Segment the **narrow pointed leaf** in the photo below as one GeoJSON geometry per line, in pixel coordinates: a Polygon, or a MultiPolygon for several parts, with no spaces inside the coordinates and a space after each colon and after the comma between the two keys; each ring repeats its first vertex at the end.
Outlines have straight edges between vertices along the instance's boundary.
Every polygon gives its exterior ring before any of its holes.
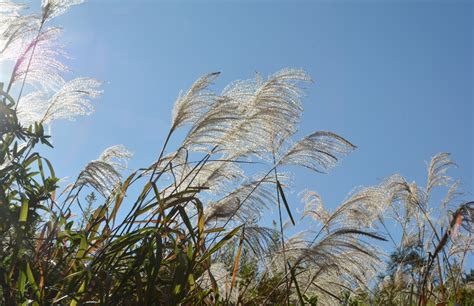
{"type": "Polygon", "coordinates": [[[208,251],[205,253],[201,259],[201,262],[205,260],[217,251],[237,233],[243,225],[240,225],[231,231],[217,243],[208,251]]]}
{"type": "Polygon", "coordinates": [[[242,229],[242,233],[240,238],[239,245],[237,251],[237,253],[235,257],[233,273],[232,275],[231,288],[230,290],[232,290],[235,284],[236,277],[239,266],[240,258],[241,256],[243,243],[245,235],[245,225],[242,229]]]}
{"type": "Polygon", "coordinates": [[[22,202],[19,219],[20,222],[26,222],[27,220],[28,215],[29,203],[27,199],[24,199],[22,202]]]}
{"type": "Polygon", "coordinates": [[[190,234],[192,238],[194,243],[196,244],[196,239],[193,227],[192,226],[188,216],[187,215],[183,207],[181,206],[177,206],[179,213],[190,234]]]}
{"type": "Polygon", "coordinates": [[[295,286],[297,293],[299,301],[301,305],[304,305],[304,301],[297,281],[296,276],[294,272],[294,270],[291,266],[289,262],[287,262],[287,264],[289,268],[291,276],[292,279],[295,284],[295,286]]]}
{"type": "Polygon", "coordinates": [[[281,196],[288,214],[293,225],[295,225],[295,222],[290,210],[287,200],[281,185],[278,179],[277,182],[277,187],[279,192],[281,196]]]}

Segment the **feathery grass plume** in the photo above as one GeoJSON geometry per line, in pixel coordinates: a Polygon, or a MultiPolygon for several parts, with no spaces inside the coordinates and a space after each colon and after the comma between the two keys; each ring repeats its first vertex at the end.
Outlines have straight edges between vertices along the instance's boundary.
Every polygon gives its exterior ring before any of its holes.
{"type": "Polygon", "coordinates": [[[74,120],[76,116],[85,115],[90,115],[94,110],[94,106],[90,103],[90,99],[98,97],[103,92],[98,89],[102,83],[98,81],[90,78],[76,78],[64,84],[60,90],[50,98],[48,106],[40,122],[49,123],[58,119],[65,119],[74,120]]]}
{"type": "Polygon", "coordinates": [[[207,223],[214,221],[225,221],[229,218],[233,217],[243,222],[254,222],[260,218],[262,211],[275,203],[275,197],[274,190],[271,188],[275,183],[273,178],[257,176],[252,179],[245,182],[224,197],[216,201],[210,201],[204,209],[204,217],[207,223]],[[246,199],[244,204],[242,205],[244,199],[246,199]]]}
{"type": "MultiPolygon", "coordinates": [[[[353,293],[359,290],[370,293],[369,284],[376,276],[376,272],[382,267],[377,259],[370,258],[358,251],[348,251],[337,255],[333,262],[329,261],[321,264],[315,265],[310,262],[305,269],[301,269],[301,273],[297,276],[298,282],[301,284],[303,293],[308,296],[318,297],[318,305],[335,305],[343,303],[343,299],[344,293],[348,291],[353,293]]],[[[296,296],[292,298],[296,301],[296,296]]],[[[314,257],[315,262],[318,259],[314,257]]]]}
{"type": "Polygon", "coordinates": [[[223,96],[230,97],[235,100],[240,102],[240,108],[246,115],[250,116],[265,110],[269,112],[269,116],[271,117],[288,119],[291,123],[295,123],[299,122],[302,110],[301,98],[303,95],[303,90],[297,85],[301,82],[307,82],[311,81],[310,77],[301,69],[283,69],[269,76],[266,82],[257,77],[256,80],[237,81],[232,83],[224,89],[223,96]]]}
{"type": "Polygon", "coordinates": [[[187,134],[183,142],[182,147],[195,151],[202,152],[209,152],[217,146],[222,146],[221,140],[228,132],[236,121],[240,120],[240,117],[236,110],[238,106],[235,101],[224,97],[220,97],[208,108],[206,112],[197,119],[187,134]]]}
{"type": "Polygon", "coordinates": [[[44,91],[49,94],[58,90],[65,82],[61,74],[69,69],[58,59],[66,56],[62,46],[56,42],[63,31],[57,27],[46,28],[46,23],[53,18],[58,16],[66,12],[70,6],[82,3],[82,0],[42,0],[42,15],[21,15],[20,11],[27,7],[22,5],[15,5],[8,1],[2,1],[0,4],[0,16],[4,22],[0,27],[0,61],[11,60],[15,62],[7,91],[8,93],[15,83],[21,83],[20,91],[17,104],[20,104],[20,99],[22,95],[25,84],[29,84],[44,91]]]}
{"type": "Polygon", "coordinates": [[[16,3],[6,0],[2,0],[0,3],[0,19],[2,22],[0,25],[0,60],[7,60],[16,59],[18,56],[19,50],[23,50],[24,46],[30,42],[34,37],[38,30],[40,20],[39,16],[33,15],[22,15],[19,13],[27,7],[25,5],[16,3]]]}
{"type": "Polygon", "coordinates": [[[18,104],[17,110],[17,114],[19,122],[24,126],[30,126],[36,122],[40,122],[42,118],[48,107],[48,96],[42,91],[34,91],[27,94],[22,98],[22,103],[18,104]]]}
{"type": "Polygon", "coordinates": [[[419,245],[420,239],[420,233],[417,231],[412,230],[411,232],[408,232],[404,235],[403,236],[401,242],[401,247],[404,248],[411,248],[416,246],[419,245]]]}
{"type": "MultiPolygon", "coordinates": [[[[279,232],[275,229],[262,226],[249,220],[245,225],[245,234],[243,238],[243,250],[244,254],[251,254],[251,258],[257,262],[261,261],[265,261],[271,258],[272,254],[269,253],[269,251],[272,247],[278,243],[277,239],[279,232]]],[[[234,236],[229,244],[228,249],[232,250],[232,252],[236,251],[239,245],[240,236],[234,236]]],[[[225,256],[225,253],[229,250],[221,250],[217,256],[225,256]]]]}
{"type": "MultiPolygon", "coordinates": [[[[323,297],[317,300],[324,305],[330,305],[338,300],[341,295],[347,288],[360,287],[366,288],[368,282],[376,273],[381,266],[380,251],[366,242],[362,241],[359,236],[381,238],[372,233],[350,228],[339,228],[319,238],[315,243],[308,242],[306,237],[312,236],[308,231],[300,232],[286,240],[284,253],[280,246],[277,251],[273,251],[270,255],[270,259],[265,266],[266,273],[278,275],[284,272],[284,265],[285,256],[296,268],[298,281],[304,294],[323,297]]],[[[291,300],[297,300],[296,292],[293,292],[291,300]]],[[[285,284],[282,280],[277,286],[282,286],[285,284]]]]}
{"type": "Polygon", "coordinates": [[[469,253],[474,253],[474,236],[471,231],[471,233],[458,233],[456,236],[452,237],[452,245],[449,249],[449,251],[448,255],[450,256],[454,256],[458,255],[462,257],[469,253]]]}
{"type": "MultiPolygon", "coordinates": [[[[248,223],[245,228],[245,234],[244,241],[246,250],[251,250],[253,255],[254,255],[258,258],[262,258],[267,255],[269,255],[268,252],[269,247],[275,244],[278,231],[274,229],[260,226],[256,224],[248,223]]],[[[238,238],[233,238],[236,240],[238,238]]]]}
{"type": "Polygon", "coordinates": [[[308,247],[307,234],[309,233],[306,231],[300,231],[287,238],[285,241],[285,253],[283,250],[281,243],[279,243],[276,249],[272,253],[268,254],[267,260],[264,267],[266,272],[270,275],[275,275],[279,273],[283,273],[286,271],[285,268],[286,260],[288,260],[295,263],[302,253],[302,250],[308,247]]]}
{"type": "Polygon", "coordinates": [[[18,11],[25,8],[25,5],[16,3],[11,1],[12,0],[3,0],[1,1],[0,2],[0,13],[3,19],[4,18],[14,15],[18,15],[18,11]]]}
{"type": "Polygon", "coordinates": [[[320,222],[324,224],[328,223],[330,217],[330,213],[325,209],[324,204],[320,196],[315,191],[305,190],[302,194],[302,201],[305,205],[303,215],[303,217],[307,216],[311,216],[315,220],[320,222]]]}
{"type": "Polygon", "coordinates": [[[278,163],[280,165],[299,165],[308,168],[317,172],[324,172],[336,165],[339,156],[347,154],[355,148],[355,146],[343,138],[331,132],[320,131],[310,134],[310,135],[295,143],[289,150],[285,152],[278,163]]]}
{"type": "Polygon", "coordinates": [[[42,0],[42,17],[44,21],[50,20],[59,16],[62,15],[68,11],[71,6],[77,5],[82,3],[86,0],[42,0]]]}
{"type": "Polygon", "coordinates": [[[276,135],[285,140],[296,131],[296,126],[300,119],[302,110],[301,99],[304,91],[297,85],[302,82],[312,81],[302,69],[282,69],[264,81],[257,75],[256,80],[237,81],[230,84],[223,90],[222,95],[238,102],[238,107],[237,111],[241,120],[235,122],[230,130],[224,135],[219,143],[221,150],[232,156],[239,156],[235,148],[246,148],[240,153],[255,152],[262,154],[267,152],[272,153],[276,135]]]}
{"type": "Polygon", "coordinates": [[[231,187],[233,182],[238,182],[246,178],[240,166],[235,161],[219,160],[214,161],[208,161],[199,171],[196,175],[190,175],[188,179],[184,181],[186,186],[190,184],[192,179],[192,185],[198,187],[204,187],[209,188],[208,191],[214,194],[224,194],[230,185],[231,187]]]}
{"type": "MultiPolygon", "coordinates": [[[[317,266],[321,270],[328,274],[334,273],[333,279],[336,283],[346,277],[351,279],[361,285],[365,285],[369,277],[379,269],[381,263],[379,257],[381,253],[379,250],[359,237],[374,238],[379,239],[380,237],[369,232],[348,228],[341,228],[330,233],[319,240],[311,246],[298,250],[300,254],[297,261],[301,265],[317,266]]],[[[328,291],[337,293],[337,289],[328,291]]],[[[288,251],[291,254],[293,250],[288,251]]]]}
{"type": "Polygon", "coordinates": [[[434,187],[441,186],[447,186],[452,179],[446,174],[450,167],[457,165],[449,159],[450,154],[443,152],[444,153],[439,153],[432,158],[429,165],[428,170],[427,183],[426,192],[429,194],[434,187]]]}
{"type": "Polygon", "coordinates": [[[55,92],[65,83],[62,74],[68,71],[68,67],[59,60],[61,58],[66,58],[67,56],[64,50],[64,46],[56,42],[62,33],[62,29],[58,28],[49,28],[38,35],[31,44],[27,45],[21,56],[17,60],[14,67],[12,76],[11,85],[16,83],[25,79],[26,83],[46,92],[55,92]],[[26,79],[23,77],[28,76],[26,79]]]}
{"type": "MultiPolygon", "coordinates": [[[[213,96],[214,100],[211,104],[205,99],[204,104],[210,108],[201,107],[201,112],[193,112],[201,117],[193,117],[195,122],[183,143],[184,147],[199,151],[207,152],[212,149],[217,153],[221,153],[233,159],[251,154],[258,154],[262,157],[267,152],[271,152],[274,140],[278,136],[285,139],[294,133],[302,111],[301,101],[302,91],[297,85],[301,82],[311,80],[303,71],[295,69],[284,69],[270,76],[265,83],[259,79],[233,82],[224,89],[220,97],[213,96]]],[[[175,108],[175,118],[179,106],[185,103],[176,103],[175,108]]]]}
{"type": "Polygon", "coordinates": [[[121,175],[119,171],[123,169],[124,165],[132,155],[123,145],[117,145],[108,148],[103,151],[98,160],[94,160],[88,163],[84,169],[81,172],[75,184],[75,187],[90,186],[99,192],[104,198],[108,198],[113,192],[121,181],[121,175]]]}
{"type": "Polygon", "coordinates": [[[128,161],[133,157],[133,153],[126,148],[125,146],[121,145],[114,145],[104,150],[101,154],[99,160],[103,161],[113,166],[117,170],[121,170],[126,169],[128,165],[128,161]]]}
{"type": "MultiPolygon", "coordinates": [[[[319,222],[318,226],[319,232],[314,233],[314,230],[301,233],[296,238],[292,237],[285,244],[286,253],[295,265],[307,271],[300,274],[300,283],[306,287],[303,291],[325,297],[320,302],[330,304],[339,298],[344,291],[355,286],[365,287],[369,281],[381,267],[380,251],[368,243],[362,238],[386,240],[384,238],[368,230],[383,212],[391,200],[390,194],[386,192],[382,185],[377,187],[364,188],[351,195],[331,213],[325,210],[321,198],[316,193],[309,191],[303,192],[303,200],[306,204],[303,216],[309,215],[319,222]],[[312,241],[308,242],[306,237],[313,236],[312,241]],[[310,270],[314,274],[308,274],[310,270]]],[[[280,270],[284,266],[280,262],[280,270]]],[[[277,262],[279,257],[274,257],[277,262]]]]}
{"type": "Polygon", "coordinates": [[[105,198],[109,197],[112,192],[119,182],[120,182],[121,176],[115,169],[114,167],[106,162],[98,160],[96,160],[88,163],[86,167],[81,172],[75,186],[84,186],[88,185],[96,190],[105,198]]]}
{"type": "Polygon", "coordinates": [[[340,219],[339,222],[345,222],[346,225],[362,228],[370,228],[381,216],[382,218],[386,209],[390,204],[390,195],[383,186],[380,186],[364,188],[352,194],[345,200],[341,206],[341,212],[344,211],[344,216],[347,220],[340,219]]]}
{"type": "MultiPolygon", "coordinates": [[[[215,295],[219,294],[219,300],[225,300],[226,298],[231,302],[237,302],[238,296],[238,288],[234,288],[230,293],[230,284],[232,276],[231,272],[227,270],[225,264],[219,262],[215,262],[210,266],[209,270],[204,273],[197,281],[201,288],[210,290],[212,287],[213,279],[217,285],[218,292],[211,291],[215,295]],[[229,293],[231,296],[229,297],[229,293]]],[[[213,297],[217,299],[217,296],[213,297]]]]}
{"type": "Polygon", "coordinates": [[[303,216],[310,216],[317,221],[321,222],[322,229],[330,230],[341,227],[366,228],[370,228],[384,213],[391,200],[390,193],[386,191],[383,183],[380,186],[363,188],[357,191],[352,192],[332,213],[325,210],[321,198],[315,192],[309,191],[304,192],[302,200],[305,204],[305,208],[303,216]]]}
{"type": "Polygon", "coordinates": [[[49,123],[53,120],[65,118],[72,119],[78,115],[89,114],[94,110],[88,99],[96,97],[102,92],[97,89],[100,82],[91,79],[79,78],[66,83],[61,75],[69,69],[58,59],[66,57],[63,46],[57,42],[62,33],[62,29],[55,27],[43,29],[44,22],[63,13],[73,4],[78,4],[83,1],[43,1],[43,18],[35,15],[23,16],[18,13],[25,7],[21,5],[13,5],[9,2],[2,2],[0,11],[5,22],[0,28],[0,41],[3,45],[0,60],[11,60],[15,62],[10,82],[7,90],[17,83],[21,81],[21,93],[25,84],[30,84],[40,90],[27,95],[25,101],[25,106],[18,102],[18,111],[20,119],[23,124],[28,125],[35,121],[49,123]],[[54,94],[49,101],[45,98],[54,94]]]}
{"type": "Polygon", "coordinates": [[[172,118],[171,129],[172,131],[186,124],[193,124],[206,113],[211,105],[215,103],[216,95],[207,89],[210,84],[219,76],[220,72],[214,72],[199,78],[184,95],[181,92],[174,105],[172,113],[172,118]]]}
{"type": "Polygon", "coordinates": [[[409,183],[401,176],[396,174],[391,176],[385,180],[385,185],[387,189],[391,194],[392,200],[392,205],[395,209],[395,207],[400,206],[406,209],[406,213],[408,218],[414,216],[413,214],[415,214],[419,206],[423,207],[427,205],[427,195],[423,188],[419,187],[415,182],[409,183]]]}
{"type": "Polygon", "coordinates": [[[268,149],[268,145],[263,145],[276,130],[280,131],[291,126],[293,131],[293,124],[299,117],[299,112],[294,112],[298,103],[296,81],[304,78],[301,71],[285,70],[270,77],[268,81],[263,84],[252,81],[237,81],[226,87],[223,91],[219,99],[208,112],[197,121],[184,142],[187,147],[193,147],[198,150],[204,150],[208,147],[214,148],[215,152],[223,153],[234,158],[245,155],[241,152],[237,154],[237,149],[241,148],[245,154],[261,151],[263,146],[268,149]]]}
{"type": "Polygon", "coordinates": [[[462,204],[458,209],[459,212],[460,210],[460,221],[456,219],[456,225],[460,225],[469,233],[474,233],[474,202],[467,202],[469,203],[462,204]]]}
{"type": "MultiPolygon", "coordinates": [[[[394,175],[386,179],[382,185],[390,196],[390,202],[384,214],[385,219],[392,219],[396,221],[396,225],[401,232],[400,242],[396,243],[382,219],[380,221],[397,248],[397,252],[404,256],[397,256],[397,263],[399,269],[408,264],[412,278],[412,289],[408,298],[413,301],[417,299],[420,305],[424,305],[431,299],[433,284],[438,281],[444,285],[445,280],[449,279],[453,288],[440,287],[440,301],[447,301],[452,294],[453,299],[457,300],[458,289],[462,284],[453,271],[453,264],[464,261],[465,255],[471,247],[464,248],[465,252],[457,247],[455,241],[457,235],[472,235],[473,230],[472,223],[472,211],[469,203],[460,205],[453,213],[447,210],[453,198],[458,192],[458,181],[450,185],[451,179],[447,174],[448,169],[454,164],[449,158],[449,153],[439,153],[433,157],[428,167],[428,177],[426,187],[420,186],[414,182],[408,183],[406,179],[399,175],[394,175]],[[430,196],[433,192],[434,188],[440,186],[450,187],[442,200],[435,206],[430,196]],[[416,255],[417,263],[410,262],[412,254],[416,255]],[[455,254],[459,254],[460,259],[456,259],[455,254]]],[[[398,295],[403,288],[394,285],[393,289],[398,295]]],[[[385,291],[390,290],[384,286],[385,291]]],[[[403,303],[409,301],[399,300],[403,303]]]]}
{"type": "Polygon", "coordinates": [[[209,138],[218,145],[214,152],[222,153],[234,159],[253,156],[264,159],[269,152],[271,135],[275,135],[275,130],[279,127],[284,127],[285,125],[278,125],[278,121],[272,121],[270,120],[264,123],[264,117],[269,114],[258,113],[251,115],[241,114],[237,113],[238,116],[230,120],[226,126],[226,129],[221,130],[219,134],[214,134],[218,137],[209,138]]]}
{"type": "Polygon", "coordinates": [[[460,184],[461,184],[460,180],[456,180],[450,185],[448,191],[443,199],[441,204],[441,208],[446,209],[448,205],[449,204],[458,196],[462,194],[459,190],[460,184]]]}

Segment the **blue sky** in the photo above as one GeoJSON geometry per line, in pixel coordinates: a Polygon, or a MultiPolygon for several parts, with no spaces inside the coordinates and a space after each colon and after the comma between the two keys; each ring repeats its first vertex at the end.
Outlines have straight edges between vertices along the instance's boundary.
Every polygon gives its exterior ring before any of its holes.
{"type": "MultiPolygon", "coordinates": [[[[459,167],[450,173],[462,181],[466,199],[473,199],[474,154],[473,97],[473,2],[445,1],[240,1],[127,1],[95,0],[74,8],[56,21],[64,26],[73,76],[91,76],[105,81],[104,94],[96,103],[96,114],[71,122],[55,122],[53,126],[54,150],[44,152],[54,162],[58,176],[75,176],[87,162],[98,157],[102,150],[111,145],[123,144],[136,153],[131,168],[148,165],[158,153],[169,127],[171,108],[180,90],[185,89],[200,75],[213,71],[223,72],[214,87],[218,92],[231,80],[252,78],[257,70],[265,75],[286,67],[304,68],[316,82],[306,86],[305,111],[298,136],[317,130],[328,130],[340,134],[359,147],[336,168],[327,175],[314,175],[305,171],[296,171],[295,190],[310,188],[320,193],[327,206],[334,207],[356,186],[377,184],[384,177],[398,172],[409,180],[424,185],[426,178],[426,164],[433,155],[442,151],[451,152],[459,167]]],[[[296,208],[302,210],[302,204],[293,199],[296,208]]]]}

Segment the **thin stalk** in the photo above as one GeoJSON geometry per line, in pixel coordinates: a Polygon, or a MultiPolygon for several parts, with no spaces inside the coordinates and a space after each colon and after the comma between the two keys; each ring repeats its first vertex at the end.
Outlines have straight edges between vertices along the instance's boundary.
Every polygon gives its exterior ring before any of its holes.
{"type": "Polygon", "coordinates": [[[174,128],[170,129],[167,135],[164,143],[158,158],[154,168],[152,174],[150,178],[150,182],[153,180],[155,173],[159,163],[160,162],[166,148],[173,132],[174,132],[174,128]]]}
{"type": "MultiPolygon", "coordinates": [[[[20,101],[20,99],[22,95],[26,81],[31,65],[32,61],[38,42],[39,37],[43,28],[45,21],[46,20],[42,19],[38,32],[34,40],[31,55],[30,55],[27,67],[22,83],[20,91],[18,96],[16,105],[15,106],[15,111],[16,111],[20,101]]],[[[13,84],[13,81],[15,73],[17,67],[16,66],[13,72],[7,89],[7,93],[9,93],[13,84]]],[[[28,48],[26,52],[28,52],[28,48]]]]}
{"type": "MultiPolygon", "coordinates": [[[[281,207],[280,194],[276,186],[275,192],[276,191],[278,207],[279,217],[280,229],[281,241],[283,253],[284,261],[285,263],[287,262],[285,246],[284,232],[283,225],[281,207]]],[[[290,289],[287,276],[286,278],[285,276],[287,299],[287,305],[289,306],[290,305],[290,301],[289,297],[290,289]]],[[[277,167],[274,168],[275,181],[278,181],[278,178],[277,167]]],[[[285,265],[284,263],[285,271],[285,275],[289,274],[288,273],[286,263],[285,265]]],[[[273,156],[273,163],[276,164],[275,155],[274,153],[273,156]]]]}

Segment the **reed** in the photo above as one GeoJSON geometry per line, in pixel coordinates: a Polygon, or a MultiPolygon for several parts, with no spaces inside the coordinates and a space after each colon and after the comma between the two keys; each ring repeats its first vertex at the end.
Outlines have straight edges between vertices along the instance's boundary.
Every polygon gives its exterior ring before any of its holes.
{"type": "Polygon", "coordinates": [[[462,204],[451,214],[449,209],[458,184],[452,184],[438,214],[446,217],[445,223],[437,223],[428,204],[431,191],[450,182],[446,171],[453,164],[445,153],[435,156],[429,166],[427,186],[423,188],[398,176],[391,177],[377,186],[359,189],[332,211],[326,209],[320,196],[314,191],[300,192],[306,207],[301,217],[311,224],[311,228],[288,237],[287,229],[301,222],[287,193],[298,188],[290,180],[294,167],[304,168],[316,175],[327,172],[357,147],[343,137],[329,131],[316,131],[301,139],[295,139],[303,110],[303,84],[312,80],[302,69],[283,69],[265,78],[258,74],[253,79],[234,81],[219,93],[211,88],[220,74],[215,72],[202,76],[176,99],[166,139],[156,159],[141,169],[130,170],[127,163],[133,155],[124,145],[111,146],[84,167],[72,183],[60,190],[52,163],[38,153],[38,145],[51,146],[51,123],[94,113],[94,101],[102,92],[99,81],[82,77],[67,81],[62,77],[68,68],[60,60],[67,55],[60,43],[61,29],[52,25],[52,20],[82,0],[43,0],[41,14],[24,15],[24,5],[5,0],[0,3],[0,61],[10,62],[13,68],[9,82],[0,87],[0,302],[6,305],[81,305],[89,303],[108,305],[228,304],[233,305],[296,304],[327,305],[372,302],[422,304],[467,300],[465,280],[454,272],[462,269],[467,255],[472,251],[473,202],[462,204]],[[390,238],[399,254],[391,283],[405,281],[404,273],[411,273],[409,295],[399,286],[383,284],[379,291],[370,284],[383,268],[385,253],[373,243],[390,238]],[[263,226],[262,215],[274,208],[278,209],[280,220],[271,227],[263,226]],[[398,243],[384,224],[391,218],[401,226],[402,238],[398,243]],[[185,134],[177,147],[171,148],[169,139],[185,134]],[[413,263],[407,254],[416,254],[417,264],[413,263]],[[286,215],[293,224],[283,222],[286,215]],[[256,165],[262,172],[253,171],[256,165]]]}

